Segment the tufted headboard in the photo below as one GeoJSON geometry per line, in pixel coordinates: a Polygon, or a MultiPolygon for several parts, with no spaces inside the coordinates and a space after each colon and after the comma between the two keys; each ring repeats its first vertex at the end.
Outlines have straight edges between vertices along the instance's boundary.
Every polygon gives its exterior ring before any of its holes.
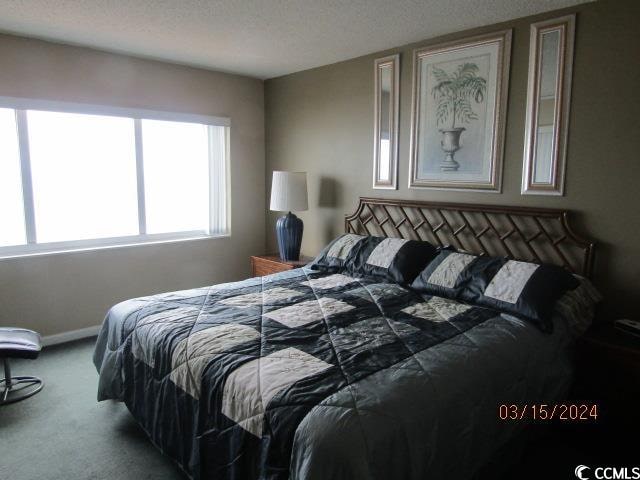
{"type": "Polygon", "coordinates": [[[572,272],[591,278],[593,271],[595,242],[578,236],[572,229],[569,222],[570,212],[565,210],[473,204],[444,203],[408,200],[398,200],[361,197],[356,211],[345,217],[345,232],[351,233],[424,240],[439,246],[451,245],[459,249],[475,254],[507,257],[511,259],[563,266],[572,272]]]}

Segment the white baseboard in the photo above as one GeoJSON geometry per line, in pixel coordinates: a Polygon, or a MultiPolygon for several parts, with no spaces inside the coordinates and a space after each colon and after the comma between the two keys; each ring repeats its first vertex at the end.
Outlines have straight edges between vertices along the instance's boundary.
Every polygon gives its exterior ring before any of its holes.
{"type": "Polygon", "coordinates": [[[101,328],[101,324],[96,326],[93,326],[84,328],[42,337],[42,346],[48,346],[55,345],[89,337],[96,336],[101,328]]]}

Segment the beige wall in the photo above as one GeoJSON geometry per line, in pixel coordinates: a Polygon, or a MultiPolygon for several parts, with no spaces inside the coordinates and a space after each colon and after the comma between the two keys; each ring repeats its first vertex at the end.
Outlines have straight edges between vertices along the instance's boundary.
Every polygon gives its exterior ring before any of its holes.
{"type": "Polygon", "coordinates": [[[100,324],[109,306],[119,301],[136,296],[206,285],[243,278],[249,275],[249,255],[264,252],[265,212],[264,113],[263,82],[259,80],[67,46],[0,34],[0,95],[152,109],[231,117],[231,182],[232,238],[204,240],[22,258],[0,260],[0,324],[33,328],[45,336],[100,324]]]}
{"type": "MultiPolygon", "coordinates": [[[[266,126],[267,186],[273,169],[309,171],[310,210],[300,215],[306,223],[302,251],[312,256],[332,237],[343,230],[343,215],[356,207],[358,196],[368,196],[565,208],[575,211],[580,232],[598,239],[596,282],[605,294],[611,315],[636,315],[634,298],[640,293],[640,152],[640,93],[640,30],[637,25],[640,14],[640,2],[633,0],[600,1],[579,7],[430,40],[340,63],[269,80],[265,85],[266,126]],[[502,194],[407,189],[411,90],[412,50],[416,47],[507,27],[514,27],[502,194]],[[520,196],[524,131],[529,34],[529,25],[532,21],[574,11],[578,12],[566,192],[563,198],[520,196]],[[399,191],[372,190],[371,186],[373,143],[373,58],[401,52],[400,151],[399,191]]],[[[267,237],[270,248],[275,249],[273,224],[276,216],[271,212],[267,226],[267,237]]]]}

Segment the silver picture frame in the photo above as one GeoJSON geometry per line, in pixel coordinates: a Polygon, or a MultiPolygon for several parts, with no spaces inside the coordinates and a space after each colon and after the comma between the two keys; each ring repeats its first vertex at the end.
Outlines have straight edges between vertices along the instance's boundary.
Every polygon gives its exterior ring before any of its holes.
{"type": "Polygon", "coordinates": [[[526,120],[521,194],[526,195],[555,195],[562,196],[564,193],[572,75],[575,26],[575,14],[534,23],[530,26],[530,41],[526,120]]]}
{"type": "Polygon", "coordinates": [[[512,30],[500,31],[414,50],[413,72],[409,188],[458,189],[500,193],[501,189],[503,156],[511,48],[512,30]]]}
{"type": "Polygon", "coordinates": [[[398,136],[399,114],[399,82],[400,54],[396,54],[374,60],[374,143],[373,166],[373,189],[398,189],[398,136]]]}

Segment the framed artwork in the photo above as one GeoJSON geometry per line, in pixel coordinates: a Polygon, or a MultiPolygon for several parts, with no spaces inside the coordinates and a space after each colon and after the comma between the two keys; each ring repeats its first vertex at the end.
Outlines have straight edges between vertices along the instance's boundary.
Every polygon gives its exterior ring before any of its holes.
{"type": "Polygon", "coordinates": [[[398,53],[387,57],[376,59],[374,63],[374,148],[373,175],[373,189],[397,189],[398,153],[399,76],[399,67],[400,57],[398,53]]]}
{"type": "Polygon", "coordinates": [[[511,30],[503,31],[439,45],[414,50],[410,170],[409,187],[424,187],[446,189],[465,189],[500,192],[501,186],[502,163],[511,43],[511,30]]]}
{"type": "Polygon", "coordinates": [[[530,37],[529,68],[524,158],[523,163],[522,194],[532,195],[563,195],[564,191],[567,142],[568,133],[575,24],[575,14],[531,24],[530,37]]]}

